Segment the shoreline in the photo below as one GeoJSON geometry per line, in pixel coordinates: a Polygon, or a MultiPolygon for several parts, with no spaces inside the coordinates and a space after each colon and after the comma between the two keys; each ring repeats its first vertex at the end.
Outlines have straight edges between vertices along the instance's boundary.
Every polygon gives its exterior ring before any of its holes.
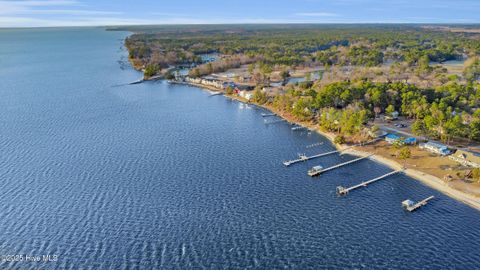
{"type": "MultiPolygon", "coordinates": [[[[332,145],[336,147],[339,150],[344,150],[348,153],[357,156],[361,156],[372,155],[368,158],[373,161],[388,167],[394,170],[398,170],[403,169],[403,166],[396,161],[386,158],[375,153],[360,150],[356,147],[346,150],[351,146],[345,145],[339,145],[334,142],[335,134],[328,132],[322,131],[319,127],[309,123],[297,121],[277,111],[273,107],[266,105],[261,105],[249,102],[246,100],[233,96],[224,94],[225,97],[247,104],[252,104],[267,110],[290,123],[294,123],[301,126],[314,130],[318,134],[328,139],[332,145]]],[[[408,168],[403,170],[403,173],[411,178],[419,181],[429,187],[436,190],[449,197],[480,211],[480,199],[472,195],[455,189],[447,185],[438,177],[416,170],[408,168]]],[[[216,88],[204,85],[185,82],[169,82],[170,83],[187,85],[197,87],[205,90],[219,92],[224,92],[216,88]]]]}

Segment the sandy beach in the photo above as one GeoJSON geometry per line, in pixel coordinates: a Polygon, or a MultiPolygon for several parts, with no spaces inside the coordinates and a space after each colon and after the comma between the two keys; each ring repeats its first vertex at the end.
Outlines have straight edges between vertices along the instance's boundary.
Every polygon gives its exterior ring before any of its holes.
{"type": "MultiPolygon", "coordinates": [[[[424,173],[420,171],[408,168],[404,170],[405,174],[415,179],[420,181],[428,186],[441,192],[478,210],[480,210],[480,199],[473,196],[457,190],[451,187],[446,183],[437,177],[424,173]]],[[[373,154],[370,158],[372,160],[378,162],[396,170],[399,170],[403,169],[403,166],[397,162],[378,155],[373,154]]],[[[354,155],[358,155],[362,156],[371,154],[373,153],[366,152],[356,149],[355,149],[345,151],[354,155]]]]}

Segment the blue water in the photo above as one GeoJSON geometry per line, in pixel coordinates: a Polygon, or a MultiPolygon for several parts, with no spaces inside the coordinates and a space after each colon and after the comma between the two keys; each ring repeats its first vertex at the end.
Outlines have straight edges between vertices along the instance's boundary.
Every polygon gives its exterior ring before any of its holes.
{"type": "Polygon", "coordinates": [[[327,173],[314,180],[306,176],[306,169],[319,164],[328,166],[354,157],[332,156],[286,168],[280,163],[301,153],[313,154],[333,150],[332,146],[320,136],[303,132],[292,132],[288,124],[265,125],[261,116],[263,110],[218,96],[209,97],[209,93],[195,88],[159,82],[125,85],[140,78],[140,74],[129,67],[122,41],[129,33],[89,29],[0,30],[0,255],[57,255],[57,262],[0,261],[1,269],[369,269],[480,269],[480,212],[447,197],[403,175],[394,176],[339,199],[335,194],[336,185],[348,186],[386,173],[390,169],[370,161],[362,161],[352,166],[327,173]],[[405,213],[399,203],[408,198],[417,200],[432,195],[438,198],[416,213],[405,213]],[[307,145],[324,141],[324,146],[306,149],[307,145]]]}

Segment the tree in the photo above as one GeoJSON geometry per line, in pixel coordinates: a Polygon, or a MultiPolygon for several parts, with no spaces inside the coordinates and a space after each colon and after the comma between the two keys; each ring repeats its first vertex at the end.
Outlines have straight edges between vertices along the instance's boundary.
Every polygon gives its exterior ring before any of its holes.
{"type": "Polygon", "coordinates": [[[234,91],[233,87],[229,85],[226,89],[225,93],[228,95],[232,95],[234,92],[234,91]]]}
{"type": "Polygon", "coordinates": [[[288,70],[284,70],[280,72],[280,75],[283,81],[285,81],[290,75],[289,71],[288,70]]]}
{"type": "Polygon", "coordinates": [[[385,112],[389,115],[391,115],[396,111],[394,106],[390,104],[391,105],[388,105],[385,112]]]}
{"type": "Polygon", "coordinates": [[[201,76],[200,71],[200,69],[199,68],[195,68],[193,69],[189,72],[189,76],[194,77],[192,78],[197,78],[201,76]]]}
{"type": "Polygon", "coordinates": [[[170,71],[165,74],[165,79],[169,80],[173,80],[175,79],[175,75],[171,72],[170,71]]]}
{"type": "Polygon", "coordinates": [[[264,104],[268,101],[267,96],[265,92],[260,90],[261,89],[256,89],[258,90],[255,90],[252,98],[253,102],[255,102],[259,104],[264,104]]]}
{"type": "Polygon", "coordinates": [[[474,120],[470,123],[469,128],[468,137],[471,141],[472,140],[480,141],[480,118],[474,118],[474,120]]]}
{"type": "Polygon", "coordinates": [[[406,166],[406,160],[411,157],[411,152],[409,147],[408,146],[404,146],[403,149],[402,147],[399,153],[399,158],[404,161],[404,169],[406,166]]]}
{"type": "Polygon", "coordinates": [[[147,79],[155,75],[156,75],[159,70],[159,66],[155,64],[150,64],[145,67],[144,75],[145,79],[147,79]]]}
{"type": "Polygon", "coordinates": [[[309,82],[310,81],[312,80],[312,76],[311,73],[307,73],[305,77],[305,81],[309,82]]]}
{"type": "Polygon", "coordinates": [[[423,71],[428,72],[432,69],[429,64],[430,64],[430,59],[428,55],[423,55],[418,61],[418,67],[420,71],[423,71]]]}
{"type": "Polygon", "coordinates": [[[474,168],[472,171],[472,177],[475,182],[480,183],[480,168],[474,168]]]}
{"type": "Polygon", "coordinates": [[[251,75],[255,74],[254,73],[255,68],[255,64],[249,64],[248,67],[248,73],[251,75]]]}
{"type": "Polygon", "coordinates": [[[210,63],[208,63],[206,67],[207,67],[207,74],[211,74],[215,72],[214,71],[213,65],[210,61],[210,63]]]}
{"type": "Polygon", "coordinates": [[[334,139],[334,143],[337,144],[344,144],[346,141],[345,137],[342,135],[337,135],[334,139]]]}
{"type": "Polygon", "coordinates": [[[423,120],[417,120],[412,124],[411,129],[413,133],[413,134],[417,135],[426,136],[427,134],[426,128],[424,123],[423,120]]]}
{"type": "Polygon", "coordinates": [[[401,136],[398,140],[394,141],[392,145],[394,147],[392,148],[396,150],[396,154],[398,158],[399,156],[403,146],[404,146],[404,138],[402,137],[401,136]]]}
{"type": "Polygon", "coordinates": [[[312,111],[309,109],[310,101],[304,98],[300,98],[294,105],[294,107],[292,110],[293,115],[303,121],[311,119],[313,115],[312,111]]]}
{"type": "Polygon", "coordinates": [[[375,137],[378,136],[378,131],[379,133],[380,129],[378,125],[373,125],[370,129],[370,134],[375,137]]]}
{"type": "Polygon", "coordinates": [[[260,72],[265,82],[270,80],[270,74],[271,74],[273,70],[271,66],[270,65],[265,63],[261,63],[260,66],[260,72]]]}

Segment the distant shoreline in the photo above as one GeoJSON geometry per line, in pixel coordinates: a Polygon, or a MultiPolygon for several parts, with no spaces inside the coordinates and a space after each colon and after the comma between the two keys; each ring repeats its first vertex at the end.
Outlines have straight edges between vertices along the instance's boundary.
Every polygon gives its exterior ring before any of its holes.
{"type": "MultiPolygon", "coordinates": [[[[253,104],[267,110],[288,121],[288,122],[307,127],[313,130],[330,141],[338,150],[345,150],[347,153],[358,156],[362,156],[371,155],[369,159],[373,161],[384,165],[392,169],[397,170],[403,169],[402,165],[395,161],[376,154],[371,152],[361,150],[357,147],[347,150],[348,145],[340,145],[333,143],[336,135],[332,133],[321,131],[319,127],[308,123],[296,121],[296,120],[284,115],[271,106],[261,105],[249,102],[247,100],[237,97],[229,95],[224,96],[244,103],[253,104]]],[[[455,189],[447,185],[438,177],[413,169],[404,169],[403,172],[408,176],[419,181],[428,186],[454,199],[480,211],[480,198],[455,189]]],[[[169,81],[169,83],[176,84],[180,84],[197,87],[205,90],[219,92],[224,92],[214,87],[210,87],[205,85],[186,82],[181,82],[169,81]]]]}

